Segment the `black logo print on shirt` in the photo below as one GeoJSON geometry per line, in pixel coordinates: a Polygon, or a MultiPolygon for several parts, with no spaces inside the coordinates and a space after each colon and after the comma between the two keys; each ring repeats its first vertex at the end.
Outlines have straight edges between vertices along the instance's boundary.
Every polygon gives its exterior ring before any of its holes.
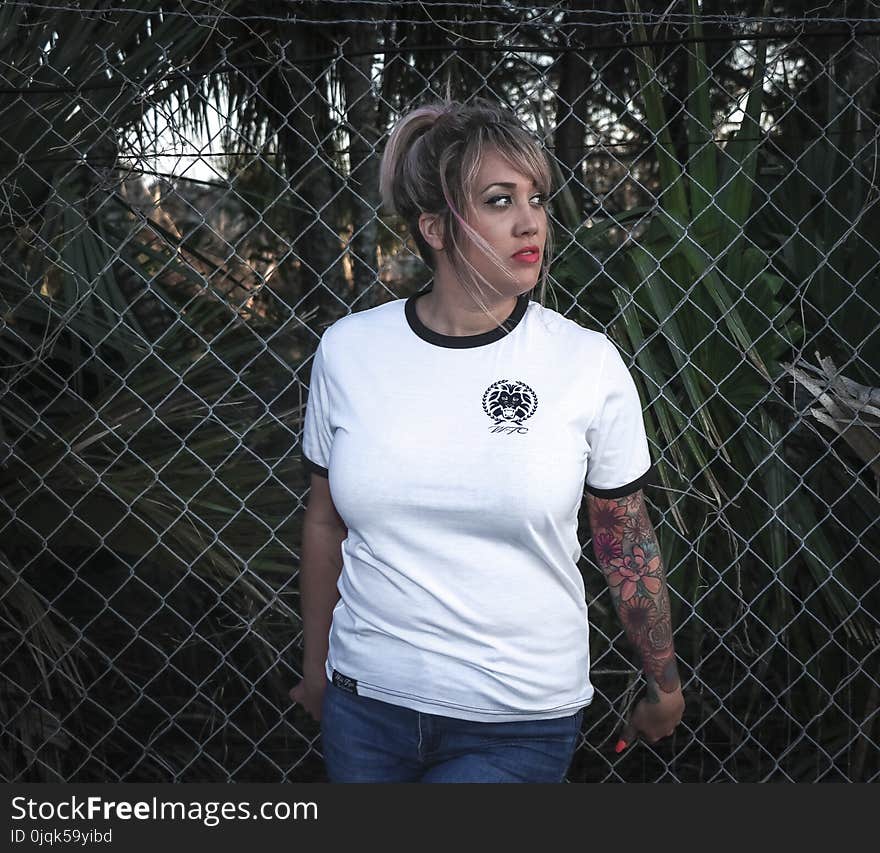
{"type": "Polygon", "coordinates": [[[523,433],[529,432],[522,422],[532,416],[536,410],[538,401],[536,393],[526,383],[516,380],[500,380],[490,385],[482,397],[484,411],[494,422],[490,432],[523,433]]]}

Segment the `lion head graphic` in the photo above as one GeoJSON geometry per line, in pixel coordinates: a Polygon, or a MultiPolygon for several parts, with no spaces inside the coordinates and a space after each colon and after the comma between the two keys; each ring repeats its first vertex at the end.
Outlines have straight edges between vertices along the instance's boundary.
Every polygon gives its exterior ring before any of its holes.
{"type": "Polygon", "coordinates": [[[500,380],[490,385],[483,395],[482,404],[487,415],[492,418],[496,425],[504,421],[514,422],[517,426],[522,426],[522,422],[533,415],[537,407],[537,396],[533,389],[521,381],[513,380],[500,380]]]}

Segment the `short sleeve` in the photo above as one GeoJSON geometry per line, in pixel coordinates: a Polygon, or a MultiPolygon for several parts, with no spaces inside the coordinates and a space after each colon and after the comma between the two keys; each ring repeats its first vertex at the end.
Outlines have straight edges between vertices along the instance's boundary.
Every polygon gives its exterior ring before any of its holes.
{"type": "Polygon", "coordinates": [[[309,385],[309,391],[304,421],[302,443],[302,462],[307,473],[314,473],[324,477],[329,477],[329,463],[333,434],[331,419],[329,380],[326,367],[325,350],[326,331],[318,345],[313,360],[309,385]]]}
{"type": "Polygon", "coordinates": [[[655,470],[651,460],[644,423],[643,411],[637,388],[631,374],[616,347],[606,335],[598,389],[599,407],[586,433],[589,450],[588,466],[585,485],[588,492],[598,497],[607,498],[623,497],[654,481],[655,470]]]}

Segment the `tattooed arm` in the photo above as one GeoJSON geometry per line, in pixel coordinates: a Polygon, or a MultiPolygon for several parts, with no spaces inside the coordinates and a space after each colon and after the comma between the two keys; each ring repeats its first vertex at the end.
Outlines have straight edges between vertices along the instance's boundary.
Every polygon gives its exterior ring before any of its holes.
{"type": "Polygon", "coordinates": [[[662,560],[654,529],[647,513],[642,489],[618,498],[600,498],[588,493],[587,498],[594,553],[607,583],[614,606],[629,641],[639,655],[647,683],[646,697],[636,707],[622,737],[630,743],[640,731],[650,743],[670,734],[681,719],[684,703],[674,650],[668,591],[662,560]]]}

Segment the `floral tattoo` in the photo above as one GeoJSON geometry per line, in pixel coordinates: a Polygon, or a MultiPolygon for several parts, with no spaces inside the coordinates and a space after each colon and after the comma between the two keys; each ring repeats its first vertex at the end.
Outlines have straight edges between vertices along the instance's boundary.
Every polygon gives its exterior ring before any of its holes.
{"type": "Polygon", "coordinates": [[[607,582],[612,600],[628,639],[639,655],[647,681],[647,699],[653,702],[660,702],[658,690],[669,694],[680,688],[680,680],[675,658],[668,592],[660,551],[655,532],[647,513],[642,490],[637,491],[623,497],[606,499],[587,494],[594,553],[607,582]]]}

